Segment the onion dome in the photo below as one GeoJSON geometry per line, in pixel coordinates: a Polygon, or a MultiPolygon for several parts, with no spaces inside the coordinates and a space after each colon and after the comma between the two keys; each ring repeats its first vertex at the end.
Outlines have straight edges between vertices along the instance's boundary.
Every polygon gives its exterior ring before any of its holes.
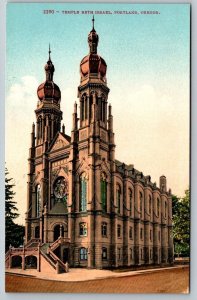
{"type": "Polygon", "coordinates": [[[82,77],[84,77],[88,75],[89,74],[99,74],[101,78],[105,78],[107,67],[107,65],[105,61],[102,57],[97,54],[97,49],[99,38],[99,37],[94,28],[94,16],[92,20],[93,24],[93,26],[88,36],[88,41],[90,52],[88,55],[83,58],[80,64],[80,72],[82,77]]]}
{"type": "Polygon", "coordinates": [[[53,81],[53,74],[55,70],[54,66],[51,60],[50,53],[51,53],[50,46],[49,44],[49,58],[44,68],[46,73],[46,80],[44,83],[40,84],[37,90],[37,94],[40,101],[50,99],[52,99],[58,102],[61,98],[61,92],[59,88],[53,81]]]}

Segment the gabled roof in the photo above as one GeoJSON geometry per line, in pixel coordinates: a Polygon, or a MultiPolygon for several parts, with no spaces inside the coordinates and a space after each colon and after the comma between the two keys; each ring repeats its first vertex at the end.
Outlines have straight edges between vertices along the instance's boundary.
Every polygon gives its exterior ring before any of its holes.
{"type": "Polygon", "coordinates": [[[57,133],[52,142],[48,150],[48,152],[51,152],[55,150],[63,148],[69,145],[70,145],[71,139],[71,137],[61,132],[57,132],[57,133]]]}

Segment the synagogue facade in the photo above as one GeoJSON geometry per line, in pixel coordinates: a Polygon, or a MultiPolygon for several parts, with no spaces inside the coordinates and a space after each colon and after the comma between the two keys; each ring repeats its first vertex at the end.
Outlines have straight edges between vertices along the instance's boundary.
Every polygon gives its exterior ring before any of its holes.
{"type": "Polygon", "coordinates": [[[161,176],[159,180],[159,186],[152,182],[150,176],[146,176],[131,164],[127,165],[116,159],[113,124],[112,107],[108,102],[109,90],[106,77],[107,65],[105,61],[97,52],[99,37],[95,29],[93,19],[93,27],[88,36],[89,54],[82,59],[80,65],[80,83],[78,87],[78,102],[74,104],[71,135],[65,134],[65,126],[61,124],[62,117],[60,88],[55,84],[53,78],[55,69],[51,59],[51,54],[49,50],[49,58],[45,66],[46,80],[37,89],[38,103],[35,111],[36,119],[36,124],[32,126],[31,141],[28,162],[29,166],[28,181],[25,246],[24,251],[28,250],[28,247],[39,247],[39,254],[46,264],[64,264],[68,262],[71,267],[106,268],[125,266],[169,264],[173,262],[172,213],[172,201],[171,190],[167,190],[166,176],[161,176]]]}

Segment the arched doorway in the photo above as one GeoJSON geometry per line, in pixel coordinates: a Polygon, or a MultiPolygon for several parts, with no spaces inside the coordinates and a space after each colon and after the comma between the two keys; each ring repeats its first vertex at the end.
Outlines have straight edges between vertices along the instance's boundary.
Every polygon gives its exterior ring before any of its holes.
{"type": "Polygon", "coordinates": [[[32,255],[28,256],[26,256],[25,259],[25,267],[28,268],[36,269],[37,267],[37,257],[36,257],[32,255]]]}
{"type": "Polygon", "coordinates": [[[64,237],[64,227],[60,225],[56,225],[54,228],[54,241],[56,241],[60,236],[63,237],[64,237]]]}
{"type": "Polygon", "coordinates": [[[12,259],[11,267],[14,268],[22,268],[22,257],[20,256],[13,256],[12,259]]]}
{"type": "Polygon", "coordinates": [[[39,238],[40,236],[40,228],[41,227],[37,226],[35,228],[35,238],[39,238]]]}

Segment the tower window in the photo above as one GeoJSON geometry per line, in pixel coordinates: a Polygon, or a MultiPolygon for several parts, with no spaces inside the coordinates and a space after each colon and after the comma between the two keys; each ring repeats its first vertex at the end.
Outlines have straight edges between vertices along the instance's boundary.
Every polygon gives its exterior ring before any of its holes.
{"type": "Polygon", "coordinates": [[[158,197],[157,199],[157,215],[159,218],[160,206],[160,202],[158,197]]]}
{"type": "Polygon", "coordinates": [[[84,221],[83,223],[80,223],[79,226],[79,232],[80,236],[87,236],[87,225],[84,221]]]}
{"type": "Polygon", "coordinates": [[[165,200],[165,219],[167,216],[167,204],[165,200]]]}
{"type": "Polygon", "coordinates": [[[152,202],[151,196],[149,194],[149,214],[151,214],[151,210],[152,202]]]}
{"type": "Polygon", "coordinates": [[[39,217],[41,209],[41,187],[39,183],[36,187],[36,217],[39,217]]]}
{"type": "Polygon", "coordinates": [[[140,228],[140,238],[142,241],[143,237],[143,228],[140,228]]]}
{"type": "Polygon", "coordinates": [[[86,211],[87,209],[87,181],[84,175],[82,175],[80,179],[80,211],[86,211]]]}
{"type": "Polygon", "coordinates": [[[101,186],[100,185],[101,191],[101,199],[102,209],[105,213],[107,210],[107,185],[106,178],[105,174],[102,174],[102,176],[100,184],[101,186]]]}
{"type": "Polygon", "coordinates": [[[117,225],[117,235],[119,239],[121,236],[121,225],[117,225]]]}
{"type": "Polygon", "coordinates": [[[133,237],[133,228],[131,226],[129,229],[129,238],[132,239],[133,237]]]}
{"type": "Polygon", "coordinates": [[[140,193],[140,213],[142,213],[143,203],[143,196],[141,192],[140,193]]]}
{"type": "Polygon", "coordinates": [[[150,241],[152,241],[152,230],[150,230],[150,241]]]}
{"type": "Polygon", "coordinates": [[[107,235],[107,223],[105,222],[103,222],[101,226],[101,233],[103,237],[106,237],[107,235]]]}
{"type": "Polygon", "coordinates": [[[129,189],[129,198],[130,212],[130,217],[132,214],[132,191],[133,190],[129,189]]]}
{"type": "Polygon", "coordinates": [[[105,260],[107,259],[107,248],[103,247],[102,250],[102,259],[105,260]]]}
{"type": "Polygon", "coordinates": [[[120,202],[121,194],[121,190],[119,185],[117,185],[116,193],[117,207],[117,212],[120,213],[120,205],[121,207],[120,202]]]}
{"type": "Polygon", "coordinates": [[[83,247],[81,248],[80,249],[80,260],[87,260],[87,249],[83,247]]]}
{"type": "Polygon", "coordinates": [[[159,230],[158,233],[158,239],[160,242],[161,235],[159,230]]]}

